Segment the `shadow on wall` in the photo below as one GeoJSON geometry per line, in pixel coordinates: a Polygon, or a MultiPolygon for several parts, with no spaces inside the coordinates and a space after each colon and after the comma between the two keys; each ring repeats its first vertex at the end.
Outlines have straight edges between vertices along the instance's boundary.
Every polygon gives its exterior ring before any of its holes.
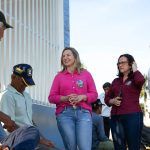
{"type": "Polygon", "coordinates": [[[55,108],[50,107],[46,106],[39,105],[35,104],[33,104],[33,120],[38,127],[40,132],[44,137],[54,142],[56,146],[57,147],[62,150],[64,149],[64,145],[63,144],[62,139],[58,130],[56,121],[55,112],[55,108]]]}

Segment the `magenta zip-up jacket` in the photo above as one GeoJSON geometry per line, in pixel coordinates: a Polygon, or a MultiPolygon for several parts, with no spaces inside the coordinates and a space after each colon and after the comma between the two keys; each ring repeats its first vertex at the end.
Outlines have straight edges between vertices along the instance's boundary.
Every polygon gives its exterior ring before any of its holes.
{"type": "Polygon", "coordinates": [[[143,85],[145,81],[144,77],[139,71],[135,71],[124,83],[122,77],[114,79],[110,88],[109,92],[106,94],[105,99],[105,103],[110,107],[109,100],[116,97],[120,95],[122,97],[121,101],[121,105],[119,107],[114,105],[112,105],[111,115],[129,114],[130,113],[141,112],[141,109],[139,103],[139,99],[141,90],[143,85]]]}
{"type": "Polygon", "coordinates": [[[81,95],[85,94],[87,97],[87,101],[82,101],[77,104],[77,106],[79,106],[90,111],[90,112],[92,111],[91,104],[93,102],[97,100],[98,95],[94,81],[91,75],[88,71],[84,69],[79,73],[76,71],[72,74],[67,71],[59,72],[55,77],[51,88],[50,93],[48,98],[50,103],[56,104],[56,115],[60,113],[64,110],[65,107],[70,106],[70,103],[68,102],[60,102],[60,97],[62,96],[66,96],[74,93],[75,94],[81,95]]]}

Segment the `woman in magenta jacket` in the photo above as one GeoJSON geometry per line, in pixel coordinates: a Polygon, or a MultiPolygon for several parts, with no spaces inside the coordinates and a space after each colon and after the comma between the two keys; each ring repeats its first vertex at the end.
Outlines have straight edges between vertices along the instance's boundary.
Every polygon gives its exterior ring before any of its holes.
{"type": "Polygon", "coordinates": [[[115,150],[126,150],[127,145],[129,150],[140,150],[141,131],[143,126],[143,114],[140,107],[139,102],[139,98],[142,87],[145,81],[144,76],[137,70],[137,66],[134,59],[132,55],[126,54],[124,54],[119,57],[117,65],[118,69],[118,78],[114,79],[112,83],[111,87],[108,93],[106,94],[105,101],[108,106],[112,106],[111,115],[111,128],[113,139],[115,150]]]}
{"type": "Polygon", "coordinates": [[[56,116],[58,128],[62,137],[64,144],[66,150],[77,150],[77,146],[80,150],[91,150],[92,136],[92,125],[91,110],[92,112],[91,103],[95,101],[97,101],[96,100],[98,96],[96,89],[95,84],[91,75],[87,70],[83,69],[80,60],[78,52],[73,48],[69,47],[68,47],[63,50],[61,58],[62,71],[60,72],[56,75],[51,88],[49,96],[49,101],[52,103],[56,104],[56,116]]]}

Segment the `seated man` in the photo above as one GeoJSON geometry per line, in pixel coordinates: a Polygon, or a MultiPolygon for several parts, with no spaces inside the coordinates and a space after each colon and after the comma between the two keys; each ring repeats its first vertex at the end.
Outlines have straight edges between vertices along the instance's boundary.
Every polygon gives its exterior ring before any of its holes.
{"type": "MultiPolygon", "coordinates": [[[[0,110],[7,114],[7,115],[11,117],[11,119],[18,125],[16,126],[22,127],[26,125],[30,125],[33,126],[32,117],[32,100],[29,94],[25,92],[25,88],[28,86],[35,85],[35,84],[32,78],[32,68],[30,65],[26,64],[18,64],[13,67],[13,72],[11,76],[11,83],[1,95],[0,102],[0,110]]],[[[40,144],[39,149],[44,150],[49,150],[54,147],[54,144],[50,141],[41,136],[40,140],[40,144]]]]}
{"type": "Polygon", "coordinates": [[[105,134],[103,121],[103,117],[99,114],[101,114],[102,106],[102,102],[101,104],[100,99],[97,99],[97,101],[93,103],[92,104],[92,119],[93,123],[92,134],[92,150],[101,150],[99,149],[108,150],[113,150],[113,145],[112,140],[111,142],[105,134]]]}
{"type": "MultiPolygon", "coordinates": [[[[0,111],[0,150],[7,150],[11,149],[16,150],[33,150],[36,146],[39,141],[39,132],[35,127],[31,126],[21,127],[16,130],[17,126],[13,120],[7,115],[4,113],[0,111]],[[8,135],[10,136],[7,136],[1,124],[2,121],[4,125],[4,126],[8,131],[13,132],[8,135]]],[[[12,28],[6,21],[4,14],[0,11],[0,40],[2,39],[4,35],[4,31],[8,28],[12,28]]]]}

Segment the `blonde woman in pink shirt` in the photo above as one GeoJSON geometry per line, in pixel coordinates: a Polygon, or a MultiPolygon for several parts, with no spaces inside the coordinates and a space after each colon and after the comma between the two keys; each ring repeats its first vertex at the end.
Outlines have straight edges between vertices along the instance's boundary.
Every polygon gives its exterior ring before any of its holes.
{"type": "Polygon", "coordinates": [[[50,103],[52,103],[56,104],[56,116],[58,128],[63,140],[65,148],[65,150],[77,150],[77,146],[79,150],[91,150],[92,136],[92,126],[91,109],[92,111],[91,104],[92,102],[96,101],[96,100],[98,96],[94,81],[91,75],[86,69],[82,68],[79,55],[77,51],[74,48],[70,47],[66,47],[62,52],[61,61],[62,69],[55,77],[51,88],[50,93],[48,98],[50,103]]]}

